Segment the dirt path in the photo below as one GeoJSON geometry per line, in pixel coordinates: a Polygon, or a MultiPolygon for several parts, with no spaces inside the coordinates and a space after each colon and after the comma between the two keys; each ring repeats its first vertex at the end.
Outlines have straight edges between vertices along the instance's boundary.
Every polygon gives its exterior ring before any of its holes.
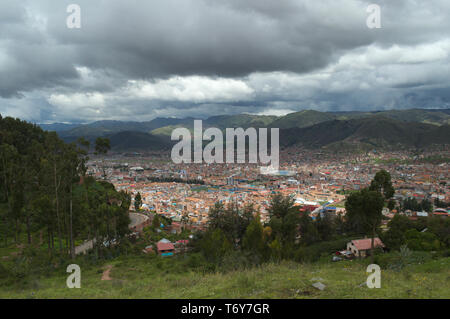
{"type": "Polygon", "coordinates": [[[101,280],[112,280],[111,276],[110,278],[110,273],[113,266],[112,265],[108,265],[106,270],[103,272],[101,280]]]}

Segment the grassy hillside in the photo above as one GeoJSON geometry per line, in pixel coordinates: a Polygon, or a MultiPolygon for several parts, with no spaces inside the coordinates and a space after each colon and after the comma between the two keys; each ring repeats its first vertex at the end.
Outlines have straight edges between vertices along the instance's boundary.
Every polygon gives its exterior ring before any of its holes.
{"type": "MultiPolygon", "coordinates": [[[[213,116],[203,121],[203,129],[210,127],[217,127],[221,129],[241,127],[276,127],[281,129],[280,143],[284,145],[301,144],[307,147],[347,148],[351,149],[356,148],[369,149],[375,147],[425,147],[432,144],[450,144],[450,110],[433,110],[411,109],[409,110],[393,110],[374,112],[322,112],[311,110],[305,110],[280,117],[244,114],[213,116]]],[[[179,119],[175,118],[157,118],[148,122],[99,121],[57,133],[67,142],[74,142],[80,135],[93,142],[97,136],[114,136],[118,141],[115,150],[127,150],[160,149],[165,147],[157,141],[155,136],[162,137],[167,144],[165,148],[170,147],[171,143],[167,139],[175,128],[184,127],[193,130],[194,118],[179,119]],[[135,142],[131,141],[130,131],[134,132],[135,142]],[[122,140],[129,141],[122,144],[122,140]],[[151,134],[146,137],[142,134],[151,134]]]]}
{"type": "MultiPolygon", "coordinates": [[[[217,127],[221,129],[240,127],[246,128],[251,127],[277,127],[282,129],[289,128],[303,128],[333,120],[355,120],[370,117],[377,117],[381,116],[402,122],[412,122],[439,125],[450,124],[450,110],[444,110],[406,109],[408,110],[395,110],[368,112],[359,112],[355,111],[341,112],[323,112],[312,110],[304,110],[288,114],[280,117],[248,114],[226,115],[211,116],[203,121],[204,127],[217,127]]],[[[173,127],[192,127],[194,118],[156,118],[150,121],[143,122],[105,121],[99,121],[84,125],[63,125],[59,124],[51,125],[43,125],[44,129],[51,130],[58,130],[61,137],[67,140],[76,140],[76,138],[81,136],[94,138],[98,136],[102,136],[130,130],[149,133],[156,130],[157,134],[162,135],[168,135],[173,127]]]]}
{"type": "Polygon", "coordinates": [[[419,109],[411,109],[407,110],[393,110],[380,112],[376,112],[373,114],[377,115],[377,114],[393,119],[406,122],[416,122],[437,125],[450,124],[450,115],[444,112],[437,110],[431,110],[431,111],[419,109]]]}
{"type": "Polygon", "coordinates": [[[340,143],[359,145],[365,144],[369,147],[386,147],[400,145],[411,147],[426,147],[432,144],[450,144],[450,126],[446,125],[438,126],[420,123],[408,123],[379,116],[366,118],[349,120],[335,120],[324,122],[305,128],[292,128],[280,131],[280,142],[284,145],[300,144],[309,147],[322,147],[340,143]]]}
{"type": "Polygon", "coordinates": [[[246,114],[240,114],[238,115],[227,115],[215,116],[211,117],[204,121],[204,125],[210,127],[217,127],[222,129],[240,127],[244,128],[253,127],[266,127],[270,125],[278,117],[274,116],[254,115],[246,114]]]}
{"type": "Polygon", "coordinates": [[[293,262],[271,263],[253,269],[223,273],[201,273],[192,270],[183,258],[166,258],[144,256],[140,257],[121,257],[97,266],[81,266],[81,289],[67,289],[66,284],[67,275],[62,271],[59,275],[31,280],[23,284],[0,288],[0,298],[450,298],[450,258],[442,258],[406,267],[402,271],[381,270],[381,289],[370,289],[365,285],[367,277],[365,262],[356,260],[333,263],[298,264],[293,262]],[[319,291],[311,285],[318,279],[326,286],[325,290],[319,291]],[[111,280],[101,281],[102,272],[109,267],[111,280]]]}
{"type": "Polygon", "coordinates": [[[271,127],[284,128],[289,128],[296,127],[301,128],[310,126],[327,121],[335,119],[335,117],[333,114],[311,110],[304,110],[302,111],[288,114],[274,121],[270,125],[271,127]]]}
{"type": "Polygon", "coordinates": [[[164,136],[169,137],[171,137],[172,131],[177,128],[188,128],[192,135],[194,134],[193,129],[193,123],[189,124],[191,125],[184,125],[186,126],[178,125],[171,125],[162,127],[151,131],[150,133],[154,135],[164,136]]]}
{"type": "Polygon", "coordinates": [[[158,150],[167,148],[171,145],[169,139],[142,132],[128,131],[124,131],[111,135],[107,136],[110,140],[111,148],[116,151],[127,150],[158,150]]]}

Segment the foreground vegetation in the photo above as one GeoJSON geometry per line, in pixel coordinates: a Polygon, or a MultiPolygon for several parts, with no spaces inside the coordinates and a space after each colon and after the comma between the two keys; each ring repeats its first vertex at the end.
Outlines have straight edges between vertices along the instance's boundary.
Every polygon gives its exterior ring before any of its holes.
{"type": "Polygon", "coordinates": [[[93,266],[82,266],[81,289],[70,289],[66,287],[67,274],[62,273],[47,277],[31,279],[23,283],[0,287],[0,298],[450,298],[450,258],[426,258],[424,262],[407,265],[400,270],[390,269],[382,269],[380,289],[370,289],[365,285],[368,274],[366,272],[367,262],[358,260],[337,262],[338,263],[324,262],[302,264],[293,262],[268,263],[261,266],[226,272],[205,272],[198,269],[188,257],[163,258],[154,256],[131,256],[121,257],[93,266]],[[102,273],[108,266],[112,266],[109,280],[101,281],[102,273]],[[311,285],[318,279],[327,286],[322,292],[311,285]]]}

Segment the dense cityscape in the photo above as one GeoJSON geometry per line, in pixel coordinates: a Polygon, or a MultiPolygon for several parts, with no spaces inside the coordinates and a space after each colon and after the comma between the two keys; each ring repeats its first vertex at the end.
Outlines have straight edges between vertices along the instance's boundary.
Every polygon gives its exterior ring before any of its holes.
{"type": "Polygon", "coordinates": [[[407,198],[414,198],[419,202],[427,200],[434,204],[436,200],[446,203],[450,202],[450,187],[447,183],[450,177],[448,158],[449,151],[444,148],[440,151],[428,152],[418,155],[408,152],[378,152],[374,150],[365,154],[358,154],[351,156],[347,154],[335,155],[321,151],[303,150],[285,150],[282,154],[282,163],[279,171],[274,174],[262,174],[258,165],[240,164],[172,164],[168,153],[157,153],[146,156],[142,154],[117,154],[88,162],[88,173],[100,179],[105,178],[119,190],[123,190],[135,195],[140,192],[142,199],[142,209],[147,212],[153,212],[171,218],[175,223],[180,223],[183,215],[187,216],[189,225],[195,228],[203,229],[207,226],[209,209],[216,201],[226,204],[235,203],[242,208],[248,203],[253,203],[263,222],[268,220],[268,207],[271,195],[277,192],[295,198],[295,203],[299,210],[309,212],[313,219],[320,213],[325,212],[336,215],[345,215],[345,194],[368,186],[376,172],[383,169],[391,174],[396,193],[394,197],[395,209],[382,211],[386,217],[391,218],[397,213],[415,218],[419,216],[444,215],[449,213],[437,207],[428,211],[411,211],[400,206],[407,198]],[[177,182],[169,182],[172,178],[177,182]]]}

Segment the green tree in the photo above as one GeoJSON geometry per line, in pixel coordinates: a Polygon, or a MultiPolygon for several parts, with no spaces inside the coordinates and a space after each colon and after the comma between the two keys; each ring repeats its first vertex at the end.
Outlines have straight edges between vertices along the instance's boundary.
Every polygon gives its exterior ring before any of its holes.
{"type": "Polygon", "coordinates": [[[294,206],[294,199],[288,196],[284,196],[280,194],[277,194],[272,197],[269,208],[269,215],[270,219],[269,224],[272,230],[272,236],[279,239],[281,245],[288,250],[287,247],[292,246],[295,242],[296,237],[298,233],[299,221],[299,213],[298,208],[294,206]]]}
{"type": "Polygon", "coordinates": [[[327,241],[331,240],[334,236],[336,232],[336,225],[333,219],[330,215],[326,215],[322,217],[319,214],[316,219],[315,224],[317,231],[321,241],[327,241]]]}
{"type": "Polygon", "coordinates": [[[109,151],[111,147],[110,144],[110,140],[107,138],[98,137],[95,142],[95,149],[96,155],[105,155],[109,151]]]}
{"type": "Polygon", "coordinates": [[[366,234],[370,234],[372,238],[371,243],[371,250],[372,262],[374,259],[374,240],[376,235],[376,231],[380,224],[382,219],[382,211],[384,204],[384,199],[380,192],[367,189],[362,189],[361,191],[355,192],[348,196],[345,205],[348,221],[352,224],[363,230],[366,234]]]}
{"type": "Polygon", "coordinates": [[[140,192],[139,191],[135,197],[134,202],[134,206],[136,211],[139,211],[142,205],[142,200],[140,192]]]}
{"type": "Polygon", "coordinates": [[[421,210],[426,212],[431,213],[433,210],[432,204],[430,200],[426,199],[424,199],[423,201],[422,199],[421,206],[421,210]]]}
{"type": "Polygon", "coordinates": [[[222,203],[217,202],[214,206],[210,208],[208,215],[208,229],[214,230],[215,229],[221,229],[224,234],[233,245],[235,247],[239,247],[247,227],[253,215],[253,208],[247,205],[243,212],[236,204],[232,203],[225,208],[222,203]]]}
{"type": "Polygon", "coordinates": [[[310,245],[320,240],[320,235],[315,223],[314,222],[307,212],[302,212],[300,216],[299,223],[300,227],[301,243],[304,245],[310,245]]]}
{"type": "Polygon", "coordinates": [[[281,259],[282,253],[282,247],[279,241],[275,238],[269,245],[271,258],[275,261],[277,261],[281,259]]]}
{"type": "Polygon", "coordinates": [[[396,204],[394,200],[392,199],[391,198],[388,202],[387,206],[390,211],[392,211],[395,207],[396,204]]]}
{"type": "Polygon", "coordinates": [[[388,222],[388,229],[382,236],[383,243],[388,247],[388,249],[394,250],[398,250],[401,246],[405,244],[406,242],[405,232],[413,227],[412,223],[408,217],[401,215],[397,214],[388,222]]]}
{"type": "MultiPolygon", "coordinates": [[[[98,137],[95,142],[95,154],[98,155],[106,155],[111,148],[110,144],[110,140],[107,138],[98,137]]],[[[102,167],[103,175],[103,179],[106,179],[106,168],[102,159],[102,167]]]]}
{"type": "Polygon", "coordinates": [[[385,170],[381,170],[376,173],[376,174],[370,185],[369,190],[373,191],[377,191],[383,195],[385,200],[392,198],[395,192],[395,190],[393,186],[392,185],[391,177],[390,173],[385,170]]]}
{"type": "Polygon", "coordinates": [[[212,230],[208,230],[205,235],[203,239],[200,243],[200,247],[206,259],[207,259],[213,262],[218,263],[225,254],[233,249],[232,245],[221,229],[216,229],[212,230]]]}
{"type": "Polygon", "coordinates": [[[263,227],[260,221],[259,215],[257,215],[249,224],[244,235],[242,247],[247,250],[260,257],[262,257],[264,253],[264,248],[265,244],[263,232],[263,227]]]}

